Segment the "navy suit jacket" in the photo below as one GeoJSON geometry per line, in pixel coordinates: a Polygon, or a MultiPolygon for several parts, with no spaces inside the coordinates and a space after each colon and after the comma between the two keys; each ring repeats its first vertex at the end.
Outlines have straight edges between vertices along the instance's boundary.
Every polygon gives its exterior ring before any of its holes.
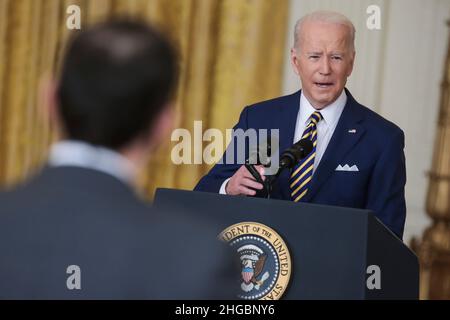
{"type": "MultiPolygon", "coordinates": [[[[324,154],[313,176],[310,187],[303,201],[320,204],[373,210],[376,216],[390,229],[402,239],[406,213],[404,190],[406,180],[406,173],[404,151],[404,133],[400,128],[356,101],[346,88],[347,101],[334,133],[324,154]],[[359,171],[336,171],[337,166],[346,164],[358,167],[359,171]]],[[[293,144],[296,121],[299,108],[301,90],[293,94],[258,103],[247,107],[242,111],[240,118],[234,129],[279,129],[279,150],[283,151],[293,144]]],[[[222,164],[217,164],[199,182],[194,189],[198,191],[218,192],[224,180],[232,176],[241,164],[226,164],[224,159],[222,164]]],[[[290,200],[289,179],[290,172],[286,169],[275,182],[272,198],[290,200]]],[[[238,151],[234,150],[235,159],[238,151]]]]}

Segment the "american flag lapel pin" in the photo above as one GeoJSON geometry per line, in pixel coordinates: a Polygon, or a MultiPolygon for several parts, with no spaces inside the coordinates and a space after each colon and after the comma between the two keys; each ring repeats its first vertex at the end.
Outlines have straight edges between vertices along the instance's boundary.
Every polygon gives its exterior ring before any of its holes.
{"type": "Polygon", "coordinates": [[[347,133],[356,133],[356,129],[351,129],[347,131],[349,132],[347,133]]]}

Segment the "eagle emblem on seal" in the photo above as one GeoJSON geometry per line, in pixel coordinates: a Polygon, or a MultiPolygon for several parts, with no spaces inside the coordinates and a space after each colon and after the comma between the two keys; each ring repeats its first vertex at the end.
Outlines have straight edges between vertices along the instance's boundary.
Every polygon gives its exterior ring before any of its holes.
{"type": "Polygon", "coordinates": [[[242,279],[241,288],[244,292],[249,292],[253,290],[259,290],[260,288],[269,277],[270,275],[268,271],[263,273],[264,268],[266,259],[266,255],[262,249],[257,246],[252,244],[248,244],[240,247],[237,250],[241,262],[242,268],[241,275],[242,279]]]}

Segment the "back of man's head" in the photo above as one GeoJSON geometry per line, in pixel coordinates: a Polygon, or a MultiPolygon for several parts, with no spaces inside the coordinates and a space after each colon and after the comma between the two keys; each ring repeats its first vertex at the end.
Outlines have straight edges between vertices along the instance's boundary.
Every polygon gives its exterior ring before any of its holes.
{"type": "Polygon", "coordinates": [[[66,138],[103,146],[116,150],[123,147],[140,135],[148,131],[157,117],[170,100],[177,76],[177,63],[176,54],[168,40],[158,32],[144,23],[121,20],[106,22],[85,30],[76,35],[68,47],[62,68],[57,94],[58,112],[66,138]]]}

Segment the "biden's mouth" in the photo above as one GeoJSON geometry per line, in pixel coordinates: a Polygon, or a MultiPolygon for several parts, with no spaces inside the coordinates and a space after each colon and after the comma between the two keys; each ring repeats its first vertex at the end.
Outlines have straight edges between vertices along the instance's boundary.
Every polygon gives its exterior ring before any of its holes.
{"type": "Polygon", "coordinates": [[[315,86],[316,86],[320,88],[328,88],[332,86],[334,84],[331,82],[314,82],[315,86]]]}

